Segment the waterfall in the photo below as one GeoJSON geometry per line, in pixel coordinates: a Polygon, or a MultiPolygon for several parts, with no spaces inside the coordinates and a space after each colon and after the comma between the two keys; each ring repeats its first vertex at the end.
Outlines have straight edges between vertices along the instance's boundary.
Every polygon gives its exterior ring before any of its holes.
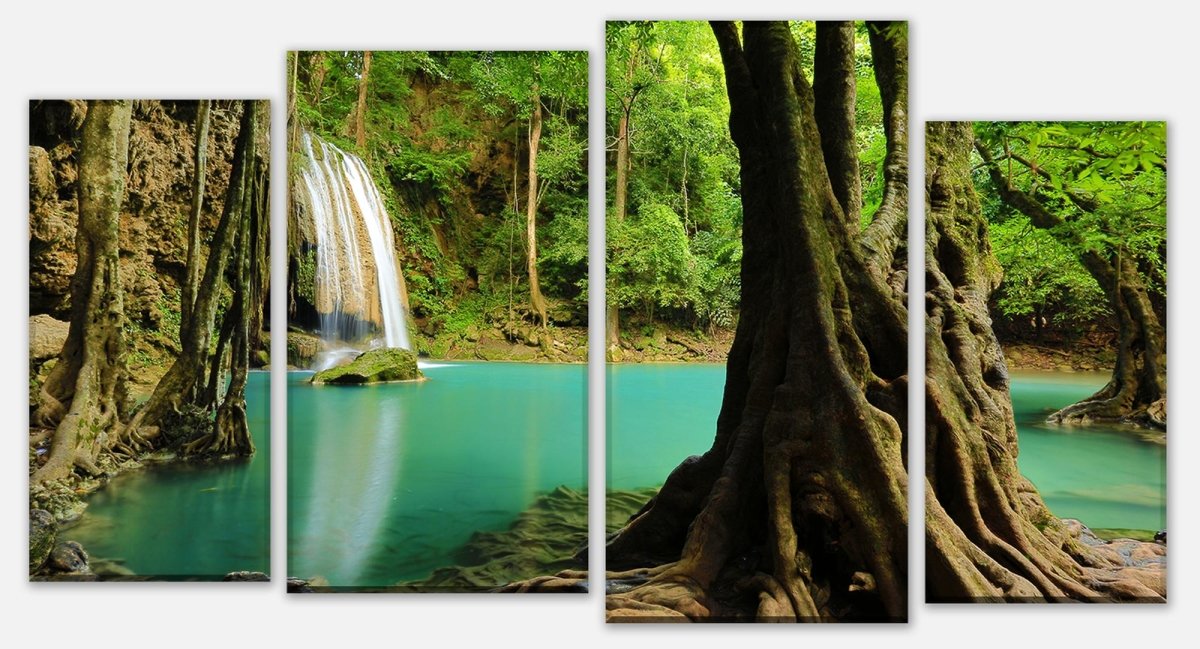
{"type": "Polygon", "coordinates": [[[300,163],[300,189],[311,214],[316,236],[314,283],[315,304],[320,320],[321,333],[327,351],[341,349],[344,353],[363,344],[410,349],[402,292],[403,286],[394,252],[394,239],[389,215],[363,161],[331,144],[306,132],[301,135],[304,158],[300,163]]]}

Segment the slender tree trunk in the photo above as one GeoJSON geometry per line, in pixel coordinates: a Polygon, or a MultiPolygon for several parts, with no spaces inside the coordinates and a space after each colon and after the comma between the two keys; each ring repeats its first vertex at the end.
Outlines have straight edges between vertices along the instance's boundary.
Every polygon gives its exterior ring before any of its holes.
{"type": "Polygon", "coordinates": [[[95,461],[99,453],[115,445],[112,429],[120,420],[124,388],[123,293],[119,274],[118,213],[125,195],[132,104],[127,101],[92,101],[83,122],[78,177],[79,221],[77,231],[77,268],[72,281],[72,311],[68,339],[43,389],[42,404],[34,419],[46,425],[57,424],[52,439],[49,459],[30,479],[35,483],[67,477],[75,465],[96,473],[95,461]]]}
{"type": "Polygon", "coordinates": [[[319,106],[322,100],[323,85],[327,72],[325,65],[325,52],[317,50],[311,53],[309,68],[314,72],[311,78],[312,105],[319,106]]]}
{"type": "MultiPolygon", "coordinates": [[[[249,301],[249,338],[248,349],[251,354],[264,348],[262,337],[265,323],[269,327],[269,318],[266,312],[270,282],[269,249],[270,234],[267,203],[269,195],[269,150],[262,146],[263,150],[259,153],[260,159],[256,166],[258,171],[254,189],[255,202],[253,207],[250,238],[252,254],[249,269],[250,294],[249,301]]],[[[401,278],[402,304],[407,314],[408,305],[406,288],[401,278]]]]}
{"type": "Polygon", "coordinates": [[[200,232],[199,225],[205,187],[210,100],[199,100],[197,108],[195,140],[194,170],[192,188],[192,201],[188,226],[188,245],[185,270],[185,280],[181,292],[181,320],[180,341],[186,337],[185,329],[191,322],[191,312],[200,275],[199,261],[200,249],[200,232]]]}
{"type": "MultiPolygon", "coordinates": [[[[1094,421],[1127,422],[1166,430],[1166,336],[1164,327],[1155,311],[1137,265],[1119,250],[1099,250],[1084,243],[1076,230],[1065,226],[1068,220],[1045,205],[1038,198],[1017,188],[1011,183],[982,142],[976,141],[975,148],[986,164],[993,184],[1004,202],[1028,217],[1033,225],[1047,231],[1071,250],[1076,250],[1081,262],[1106,294],[1109,306],[1118,320],[1117,362],[1110,380],[1101,390],[1084,400],[1053,413],[1047,420],[1053,423],[1082,424],[1094,421]]],[[[1084,198],[1076,197],[1073,205],[1086,212],[1095,211],[1096,205],[1084,198]]]]}
{"type": "MultiPolygon", "coordinates": [[[[625,99],[622,103],[622,109],[618,124],[615,186],[614,191],[614,206],[613,217],[614,223],[622,223],[627,217],[627,205],[628,175],[630,163],[630,147],[629,138],[630,116],[632,105],[632,99],[625,99]]],[[[606,338],[609,348],[619,346],[619,308],[614,304],[610,304],[607,309],[606,324],[606,338]]]]}
{"type": "MultiPolygon", "coordinates": [[[[713,23],[724,64],[731,108],[730,129],[741,156],[743,216],[742,312],[727,365],[725,392],[713,447],[705,455],[685,461],[668,478],[659,495],[614,536],[608,547],[609,568],[633,571],[609,576],[610,581],[634,580],[633,589],[607,597],[610,620],[681,616],[692,619],[827,620],[898,620],[906,618],[906,538],[907,520],[904,427],[906,420],[906,312],[904,298],[868,271],[856,240],[858,225],[849,223],[831,187],[814,113],[814,100],[787,23],[744,22],[744,48],[734,23],[713,23]]],[[[906,52],[902,36],[893,48],[906,52]]]]}
{"type": "Polygon", "coordinates": [[[1001,270],[990,251],[986,223],[972,184],[970,155],[973,138],[971,123],[934,122],[927,125],[926,199],[927,203],[926,262],[926,313],[927,369],[926,392],[926,590],[929,601],[1162,601],[1166,585],[1150,571],[1126,568],[1123,557],[1087,546],[1071,536],[1061,522],[1048,511],[1035,488],[1017,469],[1017,436],[1009,391],[1009,375],[987,311],[988,298],[1000,282],[1001,270]]]}
{"type": "Polygon", "coordinates": [[[546,303],[540,288],[537,267],[537,253],[536,218],[538,203],[538,174],[537,161],[542,131],[542,116],[541,101],[538,88],[535,84],[532,99],[533,109],[530,122],[528,172],[527,220],[527,245],[528,249],[527,268],[530,287],[530,299],[531,307],[540,322],[541,327],[545,329],[547,325],[547,310],[546,303]]]}
{"type": "Polygon", "coordinates": [[[192,312],[193,316],[188,338],[183,341],[181,352],[156,386],[152,394],[125,429],[125,436],[136,445],[143,445],[140,429],[158,425],[166,414],[178,410],[179,406],[192,400],[192,395],[205,381],[205,368],[213,332],[221,285],[229,263],[235,239],[245,216],[247,198],[253,191],[258,161],[255,151],[258,134],[259,108],[256,101],[245,101],[223,211],[210,245],[208,258],[192,312]]]}
{"type": "MultiPolygon", "coordinates": [[[[254,237],[261,229],[263,203],[261,198],[263,187],[259,174],[255,173],[255,179],[243,197],[240,228],[235,241],[235,258],[231,269],[233,278],[233,302],[222,327],[222,339],[226,330],[230,332],[229,349],[230,385],[216,412],[215,428],[212,432],[193,441],[184,448],[185,454],[238,455],[252,455],[255,449],[249,430],[245,402],[245,387],[248,379],[250,328],[257,293],[253,269],[257,264],[254,260],[259,245],[254,237]]],[[[221,355],[224,345],[218,343],[218,351],[213,363],[213,376],[220,375],[221,355]]]]}
{"type": "Polygon", "coordinates": [[[365,118],[370,67],[372,55],[371,51],[364,51],[361,72],[358,82],[358,98],[355,111],[355,136],[357,148],[360,153],[365,152],[366,141],[365,118]]]}
{"type": "MultiPolygon", "coordinates": [[[[614,222],[621,223],[626,219],[627,212],[628,175],[630,168],[630,123],[633,106],[636,96],[636,91],[631,90],[629,94],[621,98],[621,113],[618,124],[615,186],[614,191],[614,222]]],[[[606,340],[610,349],[620,347],[619,334],[620,330],[619,309],[614,303],[607,306],[606,323],[606,340]]],[[[637,65],[637,55],[635,50],[627,61],[625,74],[627,87],[632,85],[637,65]]]]}

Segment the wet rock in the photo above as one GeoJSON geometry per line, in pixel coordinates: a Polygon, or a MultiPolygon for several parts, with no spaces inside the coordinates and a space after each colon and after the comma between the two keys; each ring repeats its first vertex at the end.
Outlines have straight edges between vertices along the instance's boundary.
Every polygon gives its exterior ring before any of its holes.
{"type": "Polygon", "coordinates": [[[81,516],[87,505],[80,497],[87,489],[83,486],[73,486],[62,481],[55,481],[30,486],[30,501],[31,509],[40,509],[45,510],[52,515],[59,525],[76,520],[81,516]]]}
{"type": "Polygon", "coordinates": [[[225,582],[265,582],[270,581],[269,577],[265,573],[256,571],[237,571],[226,574],[221,580],[225,582]]]}
{"type": "Polygon", "coordinates": [[[55,545],[57,530],[57,524],[52,513],[39,509],[30,510],[29,547],[29,572],[33,573],[45,563],[55,545]]]}
{"type": "Polygon", "coordinates": [[[294,578],[289,578],[286,583],[288,593],[310,593],[315,592],[311,587],[310,582],[302,579],[294,578]]]}
{"type": "Polygon", "coordinates": [[[1167,532],[1165,529],[1158,532],[1154,534],[1154,541],[1158,543],[1167,544],[1167,532]]]}
{"type": "Polygon", "coordinates": [[[70,326],[68,322],[58,320],[48,315],[41,314],[29,317],[29,338],[30,360],[35,363],[44,361],[58,356],[67,338],[70,326]]]}
{"type": "Polygon", "coordinates": [[[356,385],[389,382],[423,380],[424,376],[418,368],[416,356],[413,352],[401,349],[389,348],[371,350],[361,354],[348,364],[315,373],[311,380],[312,384],[356,385]]]}
{"type": "Polygon", "coordinates": [[[88,561],[88,555],[80,543],[73,541],[63,541],[58,543],[50,554],[47,565],[53,572],[62,573],[87,574],[91,572],[88,561]]]}

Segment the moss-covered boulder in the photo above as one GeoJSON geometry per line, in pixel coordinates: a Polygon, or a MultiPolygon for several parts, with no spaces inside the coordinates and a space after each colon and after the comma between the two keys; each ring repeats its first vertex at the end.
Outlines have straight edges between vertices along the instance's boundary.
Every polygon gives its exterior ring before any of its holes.
{"type": "Polygon", "coordinates": [[[389,382],[423,380],[424,376],[418,368],[416,355],[408,350],[389,348],[371,350],[359,355],[349,364],[317,372],[310,381],[314,384],[356,385],[389,382]]]}

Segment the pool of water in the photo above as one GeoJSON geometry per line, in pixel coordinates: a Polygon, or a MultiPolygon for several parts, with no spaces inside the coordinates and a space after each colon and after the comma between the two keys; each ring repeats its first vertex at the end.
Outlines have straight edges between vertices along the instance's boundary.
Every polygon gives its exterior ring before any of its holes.
{"type": "Polygon", "coordinates": [[[1012,394],[1020,447],[1018,462],[1021,471],[1034,482],[1050,510],[1060,517],[1077,518],[1092,528],[1121,528],[1158,530],[1166,527],[1166,446],[1145,441],[1125,430],[1104,426],[1068,427],[1044,424],[1046,415],[1091,395],[1106,383],[1108,375],[1060,373],[1023,373],[1013,375],[1012,394]]]}
{"type": "MultiPolygon", "coordinates": [[[[1020,443],[1019,467],[1038,487],[1050,510],[1059,517],[1078,518],[1091,527],[1157,530],[1165,527],[1165,446],[1143,441],[1127,431],[1099,426],[1070,428],[1044,425],[1048,413],[1088,396],[1102,386],[1107,377],[1093,374],[1051,373],[1019,373],[1012,378],[1012,393],[1020,443]]],[[[607,473],[609,489],[629,489],[660,485],[667,475],[684,457],[705,452],[711,446],[724,385],[725,366],[693,364],[608,365],[608,450],[607,473]]]]}
{"type": "Polygon", "coordinates": [[[88,507],[78,524],[65,531],[61,537],[79,541],[92,557],[117,561],[138,575],[167,579],[217,579],[234,570],[269,572],[270,507],[269,372],[250,372],[246,388],[247,418],[257,451],[250,459],[220,462],[152,464],[143,470],[122,474],[88,498],[88,507]]]}
{"type": "Polygon", "coordinates": [[[375,588],[426,577],[435,569],[456,564],[455,552],[477,531],[506,529],[539,495],[562,485],[574,489],[586,488],[585,365],[441,362],[421,365],[429,381],[365,386],[311,386],[309,371],[288,374],[288,575],[304,578],[323,577],[334,588],[375,588]]]}

